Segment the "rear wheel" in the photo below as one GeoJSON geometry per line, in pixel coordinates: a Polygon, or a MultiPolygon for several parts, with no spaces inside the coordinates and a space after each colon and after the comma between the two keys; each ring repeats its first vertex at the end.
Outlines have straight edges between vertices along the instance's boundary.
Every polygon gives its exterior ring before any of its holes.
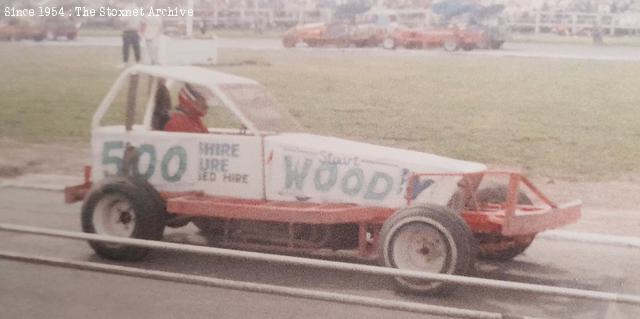
{"type": "Polygon", "coordinates": [[[392,38],[385,38],[383,42],[383,48],[391,50],[392,49],[396,49],[397,46],[394,39],[392,38]]]}
{"type": "Polygon", "coordinates": [[[476,235],[479,245],[479,258],[487,260],[498,261],[507,261],[512,259],[524,252],[528,248],[535,238],[535,234],[531,235],[511,236],[506,236],[490,234],[479,234],[476,235]]]}
{"type": "Polygon", "coordinates": [[[296,38],[292,37],[284,37],[282,40],[283,46],[286,48],[291,48],[295,47],[296,43],[298,42],[296,38]]]}
{"type": "MultiPolygon", "coordinates": [[[[386,266],[401,269],[460,275],[465,275],[473,268],[475,253],[474,241],[467,225],[459,216],[445,207],[435,206],[415,206],[398,211],[385,222],[381,231],[381,241],[379,254],[380,263],[386,266]]],[[[400,289],[405,292],[416,294],[444,295],[452,292],[458,285],[443,282],[396,277],[395,279],[400,289]]]]}
{"type": "MultiPolygon", "coordinates": [[[[83,204],[81,215],[83,232],[113,236],[152,240],[162,240],[166,215],[164,203],[158,193],[146,181],[131,177],[116,177],[107,179],[91,191],[83,204]]],[[[88,241],[96,253],[104,257],[117,260],[127,260],[131,261],[143,259],[149,252],[149,248],[130,246],[122,244],[88,241]]]]}
{"type": "Polygon", "coordinates": [[[493,39],[490,43],[490,48],[496,50],[501,48],[504,43],[504,41],[494,40],[493,39]]]}
{"type": "Polygon", "coordinates": [[[209,217],[196,217],[192,219],[192,223],[202,232],[208,234],[219,234],[224,231],[225,223],[224,219],[209,217]]]}
{"type": "MultiPolygon", "coordinates": [[[[498,234],[476,234],[476,238],[479,246],[479,258],[487,260],[498,261],[507,261],[512,259],[526,250],[535,238],[535,234],[516,236],[505,236],[498,234]]],[[[482,207],[490,203],[498,204],[506,201],[508,194],[508,187],[504,185],[499,185],[480,189],[475,196],[479,206],[482,207]]],[[[518,192],[517,204],[524,205],[531,205],[532,201],[522,192],[518,192]]]]}
{"type": "Polygon", "coordinates": [[[457,39],[453,38],[449,38],[445,40],[443,44],[443,47],[445,51],[452,52],[458,50],[459,46],[457,39]]]}

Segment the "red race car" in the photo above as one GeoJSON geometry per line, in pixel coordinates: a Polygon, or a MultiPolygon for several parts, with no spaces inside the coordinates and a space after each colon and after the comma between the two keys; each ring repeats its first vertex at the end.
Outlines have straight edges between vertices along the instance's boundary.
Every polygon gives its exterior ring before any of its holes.
{"type": "Polygon", "coordinates": [[[398,47],[416,48],[442,47],[447,51],[454,51],[459,49],[470,50],[477,48],[483,48],[499,49],[505,41],[505,37],[503,33],[489,28],[476,27],[470,28],[446,27],[425,27],[423,28],[397,28],[383,41],[383,47],[387,49],[394,49],[398,47]]]}

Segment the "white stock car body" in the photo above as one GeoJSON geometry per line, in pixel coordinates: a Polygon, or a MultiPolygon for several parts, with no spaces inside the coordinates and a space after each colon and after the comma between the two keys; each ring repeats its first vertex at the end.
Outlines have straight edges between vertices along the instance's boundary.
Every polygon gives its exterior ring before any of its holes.
{"type": "MultiPolygon", "coordinates": [[[[165,227],[181,227],[191,222],[218,244],[247,249],[283,249],[288,252],[327,249],[351,253],[352,258],[377,259],[382,265],[395,268],[465,275],[472,269],[475,256],[506,261],[524,252],[538,232],[575,221],[580,217],[580,201],[556,206],[520,174],[509,172],[488,172],[486,165],[423,153],[305,133],[295,119],[279,106],[266,90],[253,80],[196,67],[138,66],[124,70],[93,116],[91,141],[92,161],[90,173],[85,169],[85,183],[65,189],[66,202],[84,200],[81,216],[83,232],[161,241],[165,227]],[[204,89],[208,105],[228,110],[237,120],[239,128],[209,128],[209,133],[167,132],[158,127],[156,108],[162,109],[156,94],[165,84],[167,95],[185,83],[204,89]],[[102,125],[112,104],[118,104],[117,93],[127,88],[124,124],[102,125]],[[509,177],[508,188],[478,189],[480,180],[491,173],[509,177]],[[136,122],[136,106],[140,88],[148,98],[141,121],[136,122]],[[521,182],[543,202],[535,205],[518,190],[521,182]]],[[[89,241],[90,245],[100,256],[120,260],[138,260],[148,254],[149,248],[89,241]]],[[[442,294],[452,291],[456,284],[397,278],[400,289],[411,293],[442,294]]]]}
{"type": "MultiPolygon", "coordinates": [[[[263,90],[262,86],[251,80],[213,71],[191,67],[167,67],[137,66],[123,73],[122,81],[129,74],[149,75],[199,85],[210,89],[243,123],[248,129],[234,131],[209,128],[211,134],[168,132],[150,129],[150,115],[153,110],[146,109],[145,124],[132,126],[130,131],[125,130],[125,126],[99,126],[101,119],[111,101],[105,101],[95,116],[92,134],[92,176],[96,181],[119,172],[122,168],[123,155],[126,145],[136,148],[139,155],[136,171],[160,191],[180,192],[199,191],[209,195],[281,201],[306,201],[314,203],[346,203],[378,207],[399,208],[407,204],[406,193],[411,173],[473,173],[485,171],[487,166],[478,163],[462,161],[429,154],[298,132],[274,132],[272,127],[261,126],[251,121],[251,114],[241,113],[250,107],[239,106],[224,88],[230,85],[244,85],[263,90]]],[[[413,200],[423,203],[446,204],[458,187],[457,183],[461,177],[433,177],[413,184],[413,200]]],[[[279,108],[270,108],[275,101],[269,101],[264,107],[267,112],[282,112],[279,108]]],[[[293,121],[289,116],[277,115],[285,120],[293,121]]],[[[262,108],[260,104],[251,108],[262,108]]],[[[119,90],[117,84],[112,90],[119,90]]]]}

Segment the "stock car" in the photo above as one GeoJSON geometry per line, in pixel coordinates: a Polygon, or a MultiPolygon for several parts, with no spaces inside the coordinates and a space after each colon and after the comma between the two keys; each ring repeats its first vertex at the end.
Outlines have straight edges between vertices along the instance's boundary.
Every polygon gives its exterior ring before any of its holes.
{"type": "MultiPolygon", "coordinates": [[[[488,170],[484,164],[417,152],[307,133],[264,87],[251,79],[191,66],[151,66],[135,65],[123,71],[94,114],[91,125],[91,165],[85,166],[85,183],[65,188],[65,198],[68,203],[82,201],[81,220],[83,232],[161,241],[165,227],[181,227],[191,222],[216,245],[241,249],[296,253],[348,256],[361,260],[377,260],[382,266],[449,274],[465,275],[471,271],[477,258],[508,260],[523,252],[541,231],[574,222],[580,217],[581,201],[555,204],[519,172],[488,170]],[[173,94],[186,83],[205,89],[210,112],[229,111],[236,124],[209,127],[209,133],[166,132],[156,125],[156,91],[162,89],[173,94]]],[[[91,241],[90,245],[98,255],[115,260],[139,260],[146,256],[150,248],[91,241]]],[[[447,294],[455,289],[455,283],[397,278],[399,290],[420,294],[447,294]]]]}
{"type": "Polygon", "coordinates": [[[18,41],[28,39],[39,42],[45,39],[56,40],[60,37],[64,37],[69,40],[76,39],[81,23],[72,20],[59,17],[52,17],[41,21],[37,20],[24,18],[20,19],[15,18],[3,23],[0,21],[0,40],[18,41]]]}
{"type": "Polygon", "coordinates": [[[34,20],[23,18],[24,19],[12,18],[5,22],[0,22],[0,40],[18,41],[25,39],[30,39],[38,42],[44,40],[47,35],[47,31],[45,27],[37,23],[34,20]]]}
{"type": "Polygon", "coordinates": [[[375,47],[380,45],[388,34],[398,26],[398,14],[393,10],[372,10],[359,16],[358,20],[355,24],[337,21],[329,23],[313,23],[296,26],[286,31],[283,35],[282,42],[284,47],[290,48],[302,43],[310,47],[325,47],[329,46],[344,47],[354,46],[357,47],[375,47]]]}
{"type": "Polygon", "coordinates": [[[500,49],[505,41],[505,33],[497,30],[497,28],[481,27],[481,26],[465,28],[449,27],[442,27],[430,26],[432,27],[409,28],[403,27],[397,28],[386,37],[383,42],[384,49],[395,49],[399,47],[410,48],[418,48],[441,47],[448,51],[454,51],[460,49],[467,51],[478,48],[485,49],[500,49]]]}

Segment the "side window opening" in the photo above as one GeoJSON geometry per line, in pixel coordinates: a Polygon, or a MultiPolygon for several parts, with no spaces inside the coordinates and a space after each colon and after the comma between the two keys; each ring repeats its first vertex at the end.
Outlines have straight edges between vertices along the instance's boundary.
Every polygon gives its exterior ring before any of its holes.
{"type": "MultiPolygon", "coordinates": [[[[223,103],[214,93],[207,89],[190,83],[191,86],[198,87],[205,97],[208,110],[202,120],[206,127],[214,131],[217,129],[222,131],[229,130],[236,132],[244,126],[237,118],[223,103]]],[[[169,86],[167,92],[170,97],[171,107],[172,112],[176,112],[176,108],[180,105],[179,98],[180,91],[185,85],[185,83],[176,81],[169,86]]]]}
{"type": "Polygon", "coordinates": [[[102,126],[141,126],[143,125],[146,108],[151,96],[152,90],[153,78],[149,76],[133,75],[127,78],[122,88],[118,91],[116,96],[109,107],[100,124],[102,126]],[[132,105],[132,111],[128,110],[128,105],[132,105]]]}

